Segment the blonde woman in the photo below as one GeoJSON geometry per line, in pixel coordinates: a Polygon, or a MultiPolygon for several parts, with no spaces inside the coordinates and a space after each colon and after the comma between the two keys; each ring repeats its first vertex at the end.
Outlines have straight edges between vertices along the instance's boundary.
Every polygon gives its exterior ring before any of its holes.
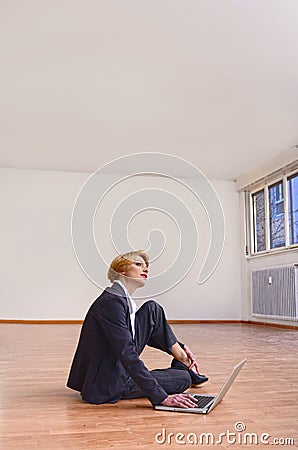
{"type": "Polygon", "coordinates": [[[145,302],[138,310],[134,301],[131,297],[135,290],[144,286],[148,277],[149,259],[147,254],[143,251],[133,251],[116,257],[111,263],[108,273],[108,278],[113,284],[105,290],[92,304],[86,316],[82,327],[79,341],[72,364],[68,380],[67,386],[80,392],[83,400],[94,404],[109,403],[114,403],[122,399],[147,397],[153,405],[162,404],[166,406],[176,406],[184,408],[193,407],[194,403],[192,397],[182,393],[192,385],[196,385],[209,380],[204,375],[200,375],[197,362],[194,355],[186,345],[179,343],[167,321],[163,309],[159,304],[152,300],[145,302]],[[170,368],[164,369],[148,370],[139,356],[146,345],[159,349],[173,356],[173,360],[170,368]]]}

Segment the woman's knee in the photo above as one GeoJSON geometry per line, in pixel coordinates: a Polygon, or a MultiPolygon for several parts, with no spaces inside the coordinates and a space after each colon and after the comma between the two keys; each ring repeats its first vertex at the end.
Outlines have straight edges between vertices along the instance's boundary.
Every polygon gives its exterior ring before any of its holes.
{"type": "Polygon", "coordinates": [[[188,371],[183,371],[184,373],[184,375],[182,379],[181,378],[181,382],[183,390],[182,392],[189,388],[191,385],[191,377],[188,371]]]}
{"type": "Polygon", "coordinates": [[[157,369],[150,371],[153,376],[169,395],[174,394],[181,393],[188,389],[191,385],[191,378],[188,370],[181,370],[169,368],[167,369],[157,369]]]}
{"type": "Polygon", "coordinates": [[[147,300],[141,307],[142,312],[140,313],[146,313],[144,314],[152,319],[154,323],[156,322],[165,321],[166,317],[165,312],[162,306],[154,300],[147,300]]]}
{"type": "Polygon", "coordinates": [[[175,388],[173,394],[176,393],[181,393],[188,389],[191,385],[191,378],[189,373],[186,369],[185,371],[181,370],[177,370],[174,377],[175,381],[175,388]]]}
{"type": "Polygon", "coordinates": [[[144,302],[141,308],[146,308],[152,310],[162,310],[163,312],[163,307],[158,303],[154,300],[149,300],[145,302],[144,302]]]}

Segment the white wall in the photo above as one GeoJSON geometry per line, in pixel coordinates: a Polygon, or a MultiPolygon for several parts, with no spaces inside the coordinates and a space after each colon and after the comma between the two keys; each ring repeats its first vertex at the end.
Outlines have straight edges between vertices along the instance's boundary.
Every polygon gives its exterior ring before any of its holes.
{"type": "Polygon", "coordinates": [[[1,284],[1,318],[14,319],[52,319],[81,318],[89,303],[90,298],[96,295],[96,288],[84,276],[76,261],[72,247],[70,232],[70,219],[76,194],[86,177],[85,174],[30,170],[0,169],[1,195],[1,284]]]}
{"type": "MultiPolygon", "coordinates": [[[[1,254],[0,271],[1,275],[0,312],[0,319],[82,319],[93,299],[102,291],[85,276],[75,257],[71,240],[71,218],[73,206],[77,195],[88,174],[32,170],[2,169],[0,171],[1,241],[1,254]]],[[[198,258],[190,271],[180,284],[156,298],[166,308],[168,319],[241,319],[241,301],[239,251],[240,241],[239,214],[239,194],[235,192],[234,183],[226,181],[214,181],[213,183],[223,207],[226,223],[225,245],[221,259],[213,275],[202,285],[197,284],[197,277],[206,255],[209,241],[209,229],[208,220],[202,206],[197,204],[189,193],[182,193],[180,185],[173,184],[168,180],[159,180],[160,186],[177,195],[181,195],[196,219],[200,238],[198,258]]],[[[108,200],[97,213],[95,223],[95,234],[108,260],[114,256],[109,229],[110,215],[118,201],[136,189],[152,186],[154,180],[139,176],[137,180],[128,180],[114,189],[108,200]]],[[[166,253],[168,258],[172,258],[177,244],[177,234],[169,218],[155,212],[150,215],[147,210],[146,216],[139,215],[134,219],[131,237],[133,246],[144,249],[148,245],[147,234],[154,222],[157,229],[162,224],[168,233],[166,253]]],[[[156,270],[152,264],[152,273],[156,270]]],[[[111,184],[114,177],[110,176],[111,184]]],[[[162,263],[166,265],[167,258],[162,263]]]]}
{"type": "MultiPolygon", "coordinates": [[[[164,294],[161,299],[171,319],[179,319],[234,320],[240,320],[242,316],[241,311],[241,296],[240,273],[239,256],[240,238],[239,215],[239,199],[238,195],[234,190],[234,183],[226,181],[211,181],[220,199],[224,211],[225,221],[225,242],[222,256],[216,269],[209,279],[202,285],[197,284],[197,277],[205,252],[201,253],[198,260],[184,281],[176,287],[174,291],[170,291],[164,294]]],[[[203,231],[200,239],[204,240],[207,235],[203,235],[206,228],[201,230],[203,231]]]]}

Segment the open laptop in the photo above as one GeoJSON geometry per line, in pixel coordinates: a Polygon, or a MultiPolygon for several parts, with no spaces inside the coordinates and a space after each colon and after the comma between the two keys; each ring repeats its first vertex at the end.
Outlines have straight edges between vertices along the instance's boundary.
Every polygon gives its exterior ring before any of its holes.
{"type": "Polygon", "coordinates": [[[222,400],[228,391],[247,359],[246,358],[236,365],[229,376],[219,392],[216,396],[212,395],[202,394],[189,394],[197,400],[197,406],[193,408],[185,408],[168,406],[158,405],[154,406],[155,409],[158,410],[178,412],[194,413],[199,414],[207,414],[211,412],[222,400]]]}

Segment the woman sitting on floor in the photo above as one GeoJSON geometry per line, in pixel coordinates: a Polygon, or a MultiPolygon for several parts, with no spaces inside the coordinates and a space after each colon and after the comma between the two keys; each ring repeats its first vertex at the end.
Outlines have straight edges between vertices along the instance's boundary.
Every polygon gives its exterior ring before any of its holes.
{"type": "Polygon", "coordinates": [[[138,309],[134,301],[131,297],[135,290],[145,285],[148,275],[149,259],[147,254],[143,251],[133,251],[116,257],[111,263],[108,274],[108,278],[113,284],[105,290],[92,304],[84,320],[77,349],[72,364],[68,380],[67,386],[82,393],[83,400],[94,404],[109,403],[114,403],[122,399],[129,399],[143,397],[147,397],[153,405],[161,404],[166,406],[193,407],[195,404],[191,396],[182,393],[192,385],[196,385],[209,380],[204,375],[200,375],[197,362],[194,355],[188,347],[178,341],[166,319],[163,308],[153,300],[147,301],[138,309]],[[166,369],[148,370],[139,356],[146,345],[159,349],[173,356],[171,367],[166,369]]]}

